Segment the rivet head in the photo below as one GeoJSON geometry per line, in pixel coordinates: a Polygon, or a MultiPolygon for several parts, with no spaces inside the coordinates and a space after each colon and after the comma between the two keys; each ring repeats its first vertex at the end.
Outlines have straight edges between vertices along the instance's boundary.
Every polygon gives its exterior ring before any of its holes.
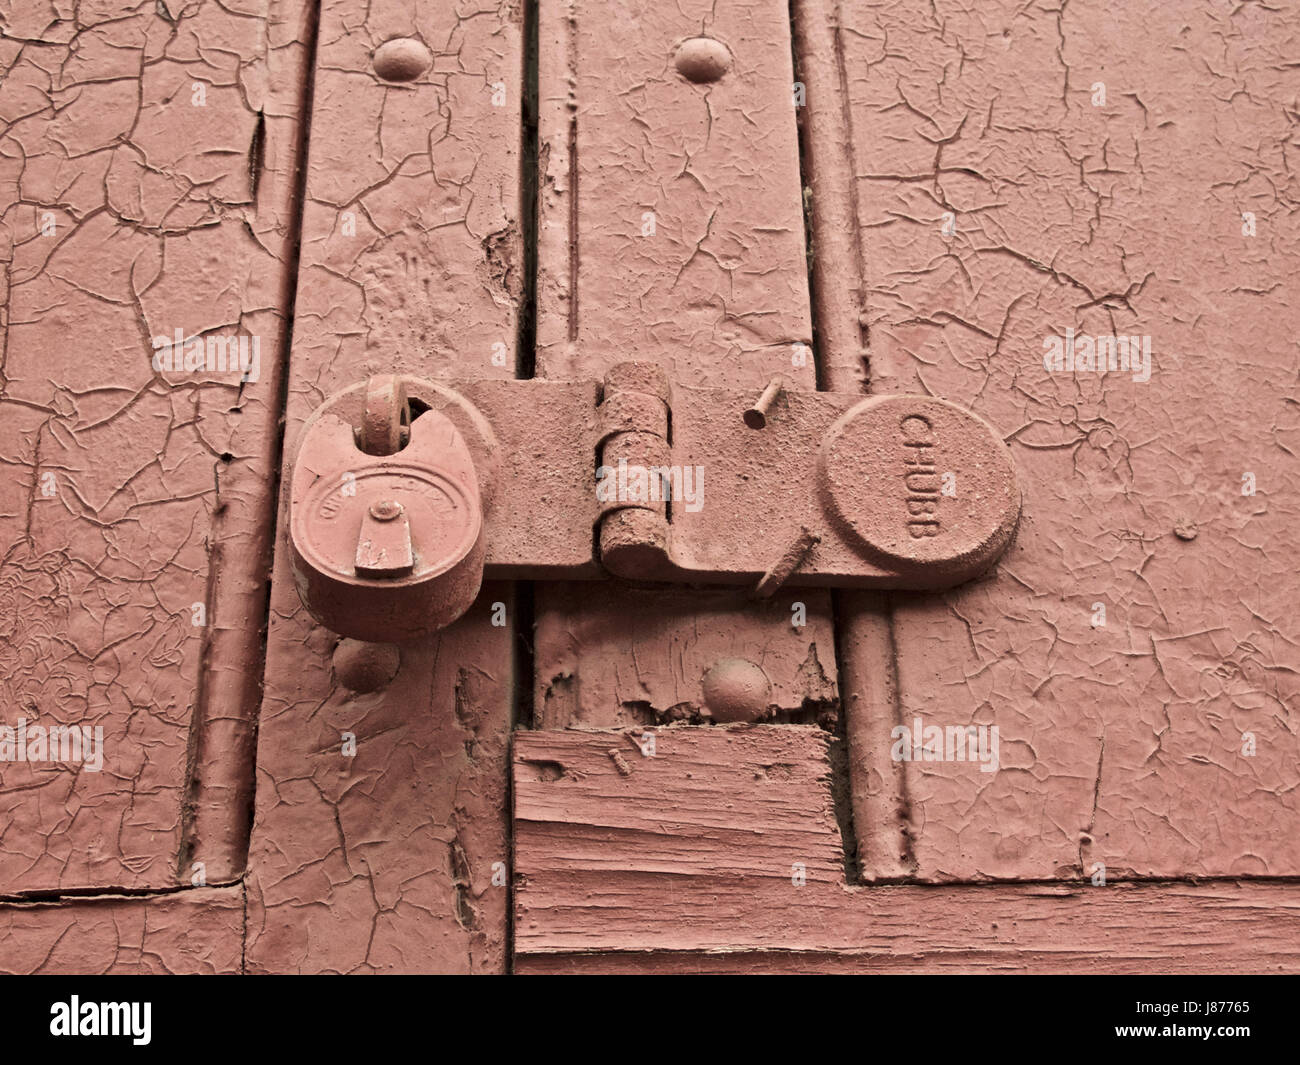
{"type": "Polygon", "coordinates": [[[702,678],[703,702],[714,719],[721,722],[750,722],[756,720],[769,706],[772,685],[763,670],[751,661],[735,658],[726,658],[717,660],[702,678]]]}
{"type": "Polygon", "coordinates": [[[400,663],[400,652],[396,645],[385,643],[373,643],[344,637],[336,646],[333,656],[333,670],[338,683],[356,693],[363,694],[381,690],[396,676],[400,663]]]}
{"type": "Polygon", "coordinates": [[[372,503],[368,510],[371,516],[378,521],[385,522],[394,520],[402,514],[404,509],[400,503],[392,500],[383,500],[372,503]]]}
{"type": "Polygon", "coordinates": [[[373,55],[373,68],[378,75],[386,80],[398,82],[412,81],[424,74],[432,65],[432,56],[428,48],[421,41],[411,38],[394,38],[380,45],[373,55]]]}
{"type": "Polygon", "coordinates": [[[696,83],[706,83],[716,81],[729,71],[732,63],[732,56],[726,45],[716,39],[704,37],[686,39],[678,46],[675,57],[675,65],[678,72],[689,81],[696,83]]]}

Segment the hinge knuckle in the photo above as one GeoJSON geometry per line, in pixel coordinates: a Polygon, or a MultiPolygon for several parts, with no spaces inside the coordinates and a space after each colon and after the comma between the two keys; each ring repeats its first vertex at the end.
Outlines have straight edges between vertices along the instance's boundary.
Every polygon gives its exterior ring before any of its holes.
{"type": "Polygon", "coordinates": [[[600,439],[597,496],[600,508],[599,548],[603,565],[617,575],[646,578],[661,572],[667,567],[670,553],[667,495],[664,478],[671,464],[671,448],[668,440],[671,391],[665,372],[657,364],[630,362],[616,365],[606,375],[602,400],[598,411],[600,439]]]}

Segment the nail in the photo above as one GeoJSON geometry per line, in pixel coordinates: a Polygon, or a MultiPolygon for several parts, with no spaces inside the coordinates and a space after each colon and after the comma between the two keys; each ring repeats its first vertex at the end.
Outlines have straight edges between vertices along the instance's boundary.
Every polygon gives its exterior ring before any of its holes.
{"type": "Polygon", "coordinates": [[[772,405],[784,387],[784,378],[779,375],[772,378],[755,404],[743,413],[743,421],[750,429],[763,429],[767,423],[767,415],[772,405]]]}

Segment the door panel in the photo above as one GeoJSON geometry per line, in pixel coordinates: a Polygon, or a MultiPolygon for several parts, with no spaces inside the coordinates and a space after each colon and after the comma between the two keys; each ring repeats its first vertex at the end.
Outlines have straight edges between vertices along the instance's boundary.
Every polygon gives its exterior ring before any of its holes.
{"type": "MultiPolygon", "coordinates": [[[[872,388],[928,391],[970,406],[1006,433],[1024,480],[1025,504],[1018,541],[989,578],[940,596],[894,596],[900,724],[999,726],[1002,769],[987,775],[968,762],[914,761],[904,764],[916,874],[927,880],[1088,876],[1102,863],[1108,876],[1294,875],[1300,870],[1295,703],[1300,662],[1290,564],[1298,502],[1295,312],[1284,279],[1295,274],[1294,181],[1282,147],[1290,132],[1282,107],[1298,84],[1284,60],[1296,31],[1281,12],[1159,4],[1055,12],[1007,4],[967,9],[921,3],[843,5],[840,33],[865,279],[872,388]],[[1046,337],[1149,335],[1152,373],[1049,372],[1043,365],[1046,337]]],[[[876,747],[875,768],[889,772],[887,747],[876,747]]]]}
{"type": "MultiPolygon", "coordinates": [[[[0,38],[0,259],[0,727],[102,726],[103,766],[27,760],[0,731],[0,952],[5,970],[212,972],[1157,972],[1299,970],[1293,883],[1300,867],[1294,546],[1300,483],[1293,138],[1296,30],[1282,10],[1142,2],[1107,11],[926,0],[651,0],[178,5],[4,10],[0,38]],[[400,646],[341,641],[302,607],[287,539],[287,487],[307,417],[333,392],[393,372],[440,380],[570,382],[565,403],[513,411],[493,515],[512,564],[549,529],[581,563],[593,510],[559,506],[593,465],[600,383],[612,366],[654,362],[675,386],[727,388],[755,399],[779,375],[785,389],[941,395],[989,419],[1015,454],[1025,501],[1017,540],[990,573],[948,593],[726,588],[499,569],[464,616],[432,638],[400,646]],[[1043,361],[1068,333],[1071,353],[1091,338],[1150,338],[1151,366],[1106,372],[1043,361]],[[251,373],[169,357],[177,333],[208,355],[257,338],[251,373]],[[951,745],[970,725],[994,731],[996,765],[951,745]]],[[[768,445],[703,456],[703,506],[772,508],[722,559],[761,572],[787,551],[795,515],[771,504],[768,445]]],[[[669,403],[666,436],[689,447],[687,419],[669,403]]]]}
{"type": "Polygon", "coordinates": [[[1187,973],[1296,971],[1300,938],[1292,885],[1275,882],[1234,881],[1208,884],[1045,884],[848,886],[840,864],[841,838],[832,808],[827,736],[809,726],[757,726],[658,728],[655,757],[641,757],[644,731],[519,732],[514,760],[516,873],[521,882],[516,917],[516,970],[523,973],[850,972],[1187,973]]]}
{"type": "MultiPolygon", "coordinates": [[[[506,763],[513,696],[513,597],[508,587],[486,587],[473,611],[433,641],[401,647],[396,675],[386,687],[362,695],[341,684],[332,666],[338,638],[314,623],[299,602],[283,537],[276,550],[264,700],[259,730],[257,806],[250,851],[247,965],[252,972],[499,971],[504,967],[506,896],[506,763]],[[493,603],[503,603],[507,625],[492,624],[493,603]]],[[[407,14],[332,0],[323,5],[317,58],[299,281],[288,389],[285,477],[302,422],[325,396],[376,373],[397,372],[426,377],[508,377],[514,374],[522,260],[517,209],[522,65],[520,12],[507,4],[491,10],[424,2],[407,14]],[[424,42],[429,64],[408,82],[383,82],[374,72],[371,55],[386,41],[417,36],[424,42]]]]}
{"type": "MultiPolygon", "coordinates": [[[[791,388],[815,388],[787,13],[781,3],[700,3],[670,8],[647,3],[566,5],[543,1],[539,6],[539,169],[537,367],[540,377],[601,377],[612,364],[634,359],[661,364],[672,382],[753,387],[755,399],[772,377],[781,374],[791,388]],[[677,68],[684,43],[702,35],[723,44],[716,57],[726,72],[714,80],[690,81],[677,68]]],[[[701,678],[718,658],[737,657],[761,664],[773,686],[775,706],[790,712],[835,699],[835,668],[828,593],[808,589],[760,607],[738,592],[702,593],[656,586],[637,591],[614,581],[600,587],[540,585],[537,592],[537,721],[547,728],[677,720],[702,710],[701,678]]],[[[756,543],[760,571],[788,545],[756,543]]]]}
{"type": "Polygon", "coordinates": [[[0,388],[0,727],[27,727],[26,760],[14,749],[0,765],[0,894],[149,887],[229,880],[243,864],[261,647],[282,353],[297,212],[294,171],[302,97],[304,3],[274,3],[256,19],[213,4],[173,17],[165,5],[60,19],[58,5],[35,3],[6,12],[0,104],[3,121],[3,357],[0,388]],[[44,760],[35,731],[89,729],[84,751],[61,731],[58,760],[44,760]],[[242,336],[248,381],[234,358],[242,336]],[[177,333],[186,341],[175,364],[170,356],[177,333]]]}
{"type": "Polygon", "coordinates": [[[601,378],[609,365],[626,360],[656,361],[681,384],[762,387],[773,374],[785,374],[793,387],[813,387],[814,361],[793,359],[792,345],[810,343],[801,195],[793,106],[788,14],[783,3],[728,0],[662,5],[639,0],[619,5],[539,0],[539,233],[537,355],[538,376],[601,378]],[[689,82],[677,69],[680,44],[701,35],[721,43],[726,73],[714,81],[689,82]]]}

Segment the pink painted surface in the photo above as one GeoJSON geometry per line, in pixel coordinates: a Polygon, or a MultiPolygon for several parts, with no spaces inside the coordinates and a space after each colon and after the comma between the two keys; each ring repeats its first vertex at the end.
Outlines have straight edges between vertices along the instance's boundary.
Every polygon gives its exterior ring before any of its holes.
{"type": "Polygon", "coordinates": [[[0,726],[102,730],[97,772],[88,760],[0,764],[0,893],[158,888],[190,882],[190,858],[205,862],[209,883],[232,877],[241,866],[261,647],[282,334],[296,210],[292,194],[303,48],[301,5],[282,2],[252,18],[214,4],[172,18],[166,6],[79,9],[51,3],[8,5],[0,48],[0,115],[5,129],[0,155],[3,348],[0,371],[0,726]],[[156,340],[177,333],[200,343],[244,336],[254,371],[241,386],[239,370],[152,366],[156,340]]]}
{"type": "Polygon", "coordinates": [[[230,974],[241,972],[244,922],[244,891],[237,887],[207,888],[153,896],[125,897],[108,894],[90,898],[41,902],[0,904],[0,974],[191,974],[195,975],[230,974]]]}
{"type": "MultiPolygon", "coordinates": [[[[488,585],[470,614],[438,637],[402,647],[395,679],[376,692],[360,693],[343,686],[330,666],[338,637],[311,621],[294,587],[284,535],[277,545],[257,760],[257,803],[248,863],[249,909],[246,963],[255,972],[499,971],[505,967],[506,766],[513,686],[512,629],[490,622],[497,601],[513,622],[512,589],[488,585]]],[[[290,468],[304,420],[326,396],[381,371],[429,377],[511,377],[515,365],[516,306],[521,280],[517,213],[521,47],[518,9],[421,2],[407,12],[329,0],[321,12],[293,348],[290,356],[285,463],[290,468]],[[386,83],[372,69],[371,53],[387,40],[419,36],[413,80],[386,83]],[[493,105],[496,83],[504,83],[503,106],[493,105]]]]}
{"type": "Polygon", "coordinates": [[[1082,973],[1295,972],[1300,969],[1300,928],[1293,885],[1231,881],[1208,884],[1014,885],[853,887],[844,882],[841,838],[834,814],[826,736],[815,727],[759,726],[520,732],[515,742],[514,775],[517,970],[523,972],[1075,972],[1082,973]]]}
{"type": "Polygon", "coordinates": [[[843,6],[837,40],[848,98],[857,212],[864,255],[867,347],[873,388],[929,391],[973,408],[1005,431],[1026,485],[1020,538],[991,578],[942,596],[893,600],[901,723],[999,726],[1002,770],[990,776],[968,763],[912,761],[905,766],[916,874],[925,879],[1090,877],[1100,862],[1111,876],[1296,875],[1300,870],[1300,767],[1294,723],[1300,655],[1294,618],[1300,434],[1293,296],[1296,180],[1286,159],[1290,126],[1282,102],[1296,94],[1295,22],[1280,10],[1158,3],[1049,11],[1002,3],[978,8],[920,3],[843,6]],[[1150,336],[1151,374],[1046,371],[1044,339],[1076,334],[1150,336]]]}
{"type": "MultiPolygon", "coordinates": [[[[13,971],[335,972],[902,971],[1295,971],[1298,849],[1294,536],[1300,423],[1292,298],[1295,184],[1288,159],[1296,29],[1282,10],[1145,2],[1115,10],[763,0],[371,5],[291,0],[185,8],[166,0],[146,8],[6,10],[0,42],[3,346],[0,356],[0,504],[0,723],[103,724],[105,769],[0,764],[0,966],[13,971]],[[993,573],[957,591],[925,595],[782,587],[765,600],[740,590],[608,580],[520,588],[493,580],[454,626],[399,646],[341,641],[303,608],[291,572],[285,493],[307,418],[326,396],[386,372],[455,383],[488,409],[490,387],[522,390],[497,418],[518,492],[497,499],[503,577],[540,541],[580,545],[549,577],[593,572],[597,504],[558,505],[594,459],[600,381],[629,359],[658,365],[673,387],[734,389],[730,429],[640,397],[632,446],[693,445],[733,474],[692,550],[735,572],[788,573],[809,546],[745,464],[783,470],[761,441],[798,405],[769,391],[922,392],[969,407],[1007,437],[1025,498],[1018,539],[993,573]],[[173,332],[259,336],[258,381],[153,368],[151,339],[173,332]],[[1151,379],[1047,370],[1043,340],[1065,333],[1151,337],[1151,379]],[[998,726],[1000,766],[891,759],[894,725],[998,726]],[[537,18],[537,155],[528,155],[528,14],[537,18]]],[[[850,483],[883,476],[849,446],[839,472],[850,483]]],[[[819,437],[802,422],[789,439],[808,451],[819,437]]]]}

